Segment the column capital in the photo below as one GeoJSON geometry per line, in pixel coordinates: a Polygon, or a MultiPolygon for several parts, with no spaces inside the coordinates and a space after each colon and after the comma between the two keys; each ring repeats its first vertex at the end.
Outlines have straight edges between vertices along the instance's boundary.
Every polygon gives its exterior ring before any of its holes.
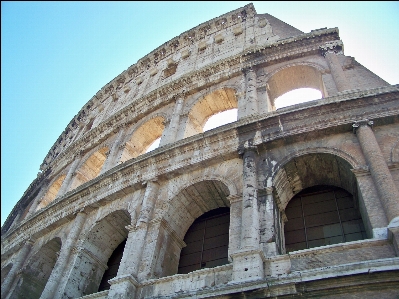
{"type": "Polygon", "coordinates": [[[324,57],[329,53],[339,54],[343,54],[343,44],[341,40],[337,40],[335,41],[327,42],[323,45],[319,46],[320,54],[324,57]]]}
{"type": "Polygon", "coordinates": [[[372,120],[364,119],[366,120],[356,121],[352,124],[353,132],[355,135],[357,130],[360,126],[368,126],[372,128],[373,128],[374,122],[372,120]]]}
{"type": "Polygon", "coordinates": [[[257,154],[258,154],[258,148],[257,146],[252,144],[252,142],[246,141],[246,142],[242,144],[238,147],[237,151],[241,158],[243,157],[245,153],[249,152],[253,152],[257,154]]]}

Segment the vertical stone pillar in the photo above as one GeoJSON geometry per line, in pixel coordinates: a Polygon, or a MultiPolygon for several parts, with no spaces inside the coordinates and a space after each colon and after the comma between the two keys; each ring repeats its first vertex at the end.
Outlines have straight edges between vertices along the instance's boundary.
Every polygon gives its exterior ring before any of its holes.
{"type": "Polygon", "coordinates": [[[74,174],[79,163],[81,159],[80,155],[74,158],[76,159],[72,162],[72,163],[64,180],[61,186],[59,192],[58,190],[58,195],[64,195],[67,191],[71,183],[73,178],[73,174],[74,174]]]}
{"type": "Polygon", "coordinates": [[[44,195],[47,188],[42,187],[38,195],[35,200],[32,204],[32,205],[29,209],[28,214],[27,212],[26,218],[27,218],[35,212],[38,206],[42,200],[42,198],[44,195]]]}
{"type": "Polygon", "coordinates": [[[134,298],[133,295],[138,285],[137,279],[142,256],[147,234],[149,223],[151,219],[153,210],[158,192],[159,185],[154,181],[147,181],[147,184],[139,217],[136,225],[130,225],[126,227],[129,232],[124,251],[118,272],[117,277],[109,281],[111,285],[111,287],[107,298],[134,298]]]}
{"type": "Polygon", "coordinates": [[[229,259],[231,262],[231,255],[239,251],[241,242],[241,233],[242,221],[241,217],[242,213],[242,193],[237,195],[230,195],[226,198],[230,201],[230,214],[229,237],[229,244],[228,248],[229,252],[228,253],[229,259]]]}
{"type": "Polygon", "coordinates": [[[59,287],[69,260],[71,255],[72,250],[75,245],[84,224],[87,214],[80,210],[77,214],[66,240],[62,245],[59,256],[52,272],[49,278],[40,298],[42,299],[46,298],[50,299],[57,298],[62,298],[63,290],[57,290],[59,287]]]}
{"type": "Polygon", "coordinates": [[[342,48],[343,50],[343,45],[341,41],[333,41],[326,44],[320,47],[321,53],[326,59],[328,63],[330,70],[338,91],[339,92],[350,89],[350,86],[338,58],[337,55],[342,55],[343,53],[342,48]]]}
{"type": "Polygon", "coordinates": [[[391,174],[386,163],[371,127],[374,122],[366,120],[367,121],[357,122],[353,124],[354,131],[358,137],[359,143],[368,165],[378,193],[386,214],[388,222],[396,222],[399,218],[399,193],[396,187],[391,174]]]}
{"type": "Polygon", "coordinates": [[[240,251],[231,254],[233,261],[233,281],[246,281],[263,279],[264,275],[264,264],[265,258],[262,250],[260,250],[259,219],[258,197],[257,188],[257,172],[256,165],[257,149],[255,146],[247,145],[239,153],[243,154],[243,198],[242,202],[241,229],[241,242],[240,251]]]}
{"type": "Polygon", "coordinates": [[[263,252],[266,258],[265,265],[265,277],[277,277],[282,274],[288,274],[291,270],[291,261],[289,255],[279,255],[279,251],[281,250],[281,238],[283,238],[283,234],[281,232],[281,221],[280,212],[274,199],[273,192],[273,187],[268,187],[263,190],[259,190],[259,200],[261,204],[262,217],[261,222],[261,243],[263,252]]]}
{"type": "Polygon", "coordinates": [[[257,148],[254,146],[249,146],[244,150],[243,157],[243,189],[242,212],[242,220],[241,243],[241,249],[248,250],[254,250],[259,249],[259,209],[258,205],[257,182],[257,173],[256,164],[257,148]]]}
{"type": "Polygon", "coordinates": [[[256,73],[252,66],[244,69],[243,70],[245,76],[246,94],[245,116],[248,116],[258,114],[259,110],[258,107],[257,90],[256,77],[256,73]]]}
{"type": "Polygon", "coordinates": [[[120,146],[120,143],[123,137],[124,133],[124,129],[120,129],[116,138],[112,145],[106,160],[101,170],[100,174],[104,173],[105,172],[114,166],[115,162],[115,159],[118,155],[119,150],[120,146]]]}
{"type": "Polygon", "coordinates": [[[275,204],[272,192],[273,192],[273,187],[269,187],[259,192],[260,201],[264,204],[262,204],[262,210],[261,223],[264,225],[261,225],[261,232],[262,232],[260,241],[264,252],[266,257],[276,256],[278,251],[276,241],[276,225],[275,204]]]}
{"type": "Polygon", "coordinates": [[[160,145],[161,146],[166,144],[175,142],[177,139],[178,129],[179,131],[180,116],[183,110],[183,106],[184,100],[181,96],[176,101],[173,114],[167,129],[165,129],[165,135],[161,138],[160,145]]]}
{"type": "Polygon", "coordinates": [[[13,263],[12,267],[4,281],[2,285],[1,286],[1,298],[5,298],[6,296],[9,292],[19,271],[23,266],[27,257],[31,250],[34,243],[34,241],[32,240],[28,240],[24,245],[17,256],[13,263]]]}

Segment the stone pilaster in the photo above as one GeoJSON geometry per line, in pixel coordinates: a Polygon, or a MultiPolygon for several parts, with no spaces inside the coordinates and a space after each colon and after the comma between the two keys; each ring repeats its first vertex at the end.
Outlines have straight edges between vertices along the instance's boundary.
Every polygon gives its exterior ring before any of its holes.
{"type": "Polygon", "coordinates": [[[65,194],[67,192],[70,185],[72,181],[74,173],[75,173],[77,166],[78,166],[81,159],[81,157],[79,156],[77,157],[76,157],[69,169],[67,174],[61,186],[59,192],[58,190],[58,195],[61,196],[65,194]]]}
{"type": "Polygon", "coordinates": [[[243,189],[242,212],[242,218],[241,245],[241,249],[250,250],[259,249],[259,214],[258,203],[257,180],[257,171],[256,166],[257,148],[254,146],[249,146],[243,149],[243,189]]]}
{"type": "Polygon", "coordinates": [[[399,218],[399,194],[382,153],[371,127],[374,122],[366,120],[361,122],[357,122],[353,124],[354,131],[358,137],[359,143],[369,168],[372,177],[389,222],[395,222],[396,217],[396,223],[399,218]]]}
{"type": "Polygon", "coordinates": [[[264,264],[265,258],[262,250],[260,250],[259,219],[258,197],[257,186],[257,171],[256,167],[257,149],[255,146],[250,145],[246,145],[238,152],[242,154],[243,162],[243,194],[241,220],[241,242],[239,251],[230,255],[233,260],[233,281],[246,281],[263,279],[264,275],[264,264]]]}
{"type": "Polygon", "coordinates": [[[158,192],[159,185],[153,181],[147,181],[147,184],[139,217],[136,225],[130,225],[125,228],[129,231],[123,255],[118,272],[117,277],[110,281],[111,286],[108,298],[134,298],[133,295],[138,284],[137,279],[147,235],[148,229],[158,192]]]}
{"type": "Polygon", "coordinates": [[[67,266],[70,259],[71,254],[72,250],[75,245],[84,224],[85,220],[87,216],[83,211],[77,213],[75,220],[74,219],[73,225],[64,244],[62,245],[59,256],[52,272],[49,278],[40,298],[42,299],[47,298],[51,299],[56,298],[62,298],[63,290],[56,290],[59,288],[61,280],[63,279],[64,272],[67,266]]]}
{"type": "Polygon", "coordinates": [[[39,193],[29,209],[29,210],[25,218],[27,218],[35,212],[38,206],[41,202],[45,193],[45,191],[48,189],[43,187],[42,187],[39,193]]]}
{"type": "Polygon", "coordinates": [[[231,255],[239,251],[241,242],[241,226],[242,221],[241,217],[242,213],[242,193],[237,195],[230,195],[226,198],[230,201],[230,214],[229,237],[229,244],[228,248],[229,252],[228,253],[229,259],[231,262],[231,255]]]}
{"type": "Polygon", "coordinates": [[[261,238],[260,242],[264,252],[265,257],[269,257],[277,255],[278,251],[276,239],[277,239],[276,222],[277,221],[275,204],[273,196],[273,187],[269,187],[259,191],[259,197],[261,204],[261,230],[261,238]]]}
{"type": "Polygon", "coordinates": [[[245,76],[246,95],[245,97],[246,101],[245,110],[245,116],[247,116],[254,115],[259,113],[258,104],[257,94],[256,73],[252,66],[247,68],[243,69],[243,72],[245,76]]]}
{"type": "Polygon", "coordinates": [[[338,58],[337,55],[343,55],[343,45],[341,41],[333,41],[326,44],[320,47],[321,54],[325,57],[328,63],[330,70],[338,91],[339,92],[350,89],[350,86],[338,58]]]}
{"type": "Polygon", "coordinates": [[[24,245],[18,254],[15,260],[13,260],[13,265],[7,276],[1,286],[1,298],[5,298],[6,296],[9,292],[19,271],[20,271],[24,264],[28,255],[30,252],[34,243],[34,241],[30,240],[28,240],[24,245]]]}
{"type": "Polygon", "coordinates": [[[177,136],[179,128],[180,120],[180,116],[183,110],[183,106],[184,100],[181,96],[176,101],[173,114],[167,129],[165,129],[165,135],[161,138],[160,145],[161,146],[166,144],[175,142],[177,140],[177,136]]]}
{"type": "Polygon", "coordinates": [[[118,155],[120,144],[121,141],[124,135],[124,129],[120,129],[116,138],[112,145],[111,149],[109,151],[109,155],[108,153],[107,158],[101,170],[100,174],[101,174],[112,168],[112,167],[116,165],[115,162],[115,160],[118,155]]]}

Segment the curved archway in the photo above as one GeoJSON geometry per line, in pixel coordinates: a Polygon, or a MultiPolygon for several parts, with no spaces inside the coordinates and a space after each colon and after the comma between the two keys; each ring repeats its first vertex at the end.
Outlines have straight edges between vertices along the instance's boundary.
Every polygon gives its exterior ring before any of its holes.
{"type": "Polygon", "coordinates": [[[238,108],[238,103],[235,94],[235,90],[231,88],[223,88],[210,93],[196,102],[189,112],[184,135],[184,138],[203,132],[204,125],[210,117],[224,111],[233,109],[238,108]]]}
{"type": "Polygon", "coordinates": [[[205,268],[211,268],[217,266],[223,265],[228,263],[229,226],[230,222],[230,209],[226,207],[221,207],[207,212],[197,218],[187,231],[183,240],[187,246],[182,249],[180,256],[178,270],[178,274],[186,274],[193,271],[205,268]]]}
{"type": "Polygon", "coordinates": [[[106,154],[108,151],[108,147],[105,147],[92,154],[80,168],[76,171],[74,180],[73,180],[69,190],[73,190],[84,183],[89,181],[93,179],[98,176],[105,162],[106,158],[106,154]]]}
{"type": "Polygon", "coordinates": [[[26,267],[22,268],[22,273],[18,281],[13,293],[9,298],[30,298],[35,299],[40,297],[50,276],[58,257],[58,253],[61,248],[61,239],[57,237],[49,241],[36,252],[29,260],[26,267]]]}
{"type": "Polygon", "coordinates": [[[286,163],[280,167],[273,178],[273,184],[278,197],[278,202],[280,210],[284,210],[290,199],[296,194],[304,189],[318,185],[327,185],[339,187],[356,196],[357,190],[356,178],[351,170],[351,166],[347,161],[340,157],[332,154],[324,153],[310,153],[299,156],[294,156],[286,163]]]}
{"type": "Polygon", "coordinates": [[[237,114],[238,110],[239,109],[235,108],[233,109],[225,110],[225,111],[217,113],[208,118],[208,119],[204,125],[203,130],[204,132],[223,125],[233,122],[237,121],[237,114]]]}
{"type": "Polygon", "coordinates": [[[165,128],[164,121],[164,117],[158,116],[147,121],[136,129],[129,141],[126,142],[120,161],[124,162],[130,159],[135,158],[140,155],[145,153],[150,146],[159,138],[161,137],[163,132],[165,128]]]}
{"type": "MultiPolygon", "coordinates": [[[[272,110],[276,110],[276,99],[288,92],[292,91],[297,89],[306,88],[314,89],[320,91],[323,98],[325,94],[324,84],[322,80],[322,73],[316,68],[312,66],[308,65],[295,65],[293,66],[289,66],[279,70],[270,77],[267,82],[268,92],[269,98],[272,106],[272,110]]],[[[279,107],[286,106],[282,102],[279,107]]]]}
{"type": "MultiPolygon", "coordinates": [[[[98,292],[104,274],[108,268],[108,262],[113,253],[118,246],[127,239],[128,233],[126,226],[131,224],[131,217],[127,210],[118,210],[109,214],[100,220],[96,221],[90,230],[85,234],[86,238],[80,241],[81,245],[81,249],[76,256],[74,262],[73,272],[69,277],[67,292],[66,296],[72,298],[76,298],[98,292]],[[82,278],[78,281],[73,277],[80,277],[82,278]]],[[[115,271],[110,275],[106,274],[108,280],[112,278],[112,275],[116,275],[115,271]]],[[[105,281],[102,286],[103,289],[108,287],[105,281]]]]}
{"type": "Polygon", "coordinates": [[[67,175],[62,175],[57,178],[57,179],[50,187],[46,193],[41,200],[39,204],[36,209],[36,211],[41,209],[45,207],[55,199],[57,195],[66,176],[67,175]]]}
{"type": "Polygon", "coordinates": [[[274,100],[274,103],[276,110],[282,108],[293,105],[306,102],[315,100],[320,99],[322,98],[322,94],[319,90],[311,88],[298,88],[285,93],[274,100]]]}
{"type": "Polygon", "coordinates": [[[158,254],[164,257],[163,261],[159,261],[162,265],[163,272],[159,276],[166,276],[178,273],[179,258],[181,253],[183,240],[187,232],[197,218],[210,211],[220,208],[229,208],[230,204],[227,198],[230,194],[227,186],[221,182],[216,180],[208,180],[195,183],[181,190],[171,201],[168,209],[164,217],[165,223],[167,223],[169,230],[164,232],[163,239],[168,241],[166,246],[161,250],[165,251],[158,254]]]}

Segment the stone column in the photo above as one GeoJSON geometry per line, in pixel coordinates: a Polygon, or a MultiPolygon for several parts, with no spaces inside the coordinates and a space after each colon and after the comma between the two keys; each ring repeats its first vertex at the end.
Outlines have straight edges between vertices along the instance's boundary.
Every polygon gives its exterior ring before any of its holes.
{"type": "Polygon", "coordinates": [[[231,255],[239,251],[241,242],[241,233],[242,221],[241,217],[242,213],[242,193],[237,195],[230,195],[226,198],[230,201],[230,214],[229,237],[229,244],[228,248],[229,252],[228,253],[229,259],[231,262],[231,255]]]}
{"type": "Polygon", "coordinates": [[[240,251],[231,254],[233,261],[233,281],[245,281],[263,279],[264,275],[264,265],[265,258],[262,250],[260,250],[259,219],[258,197],[257,188],[257,171],[256,167],[257,147],[250,145],[246,145],[239,153],[243,154],[243,198],[242,202],[241,229],[241,242],[240,251]]]}
{"type": "Polygon", "coordinates": [[[244,179],[243,188],[242,213],[241,249],[254,250],[259,249],[259,209],[258,204],[257,181],[256,159],[257,153],[257,148],[254,146],[249,146],[244,150],[243,157],[243,181],[244,179]]]}
{"type": "Polygon", "coordinates": [[[19,271],[23,266],[25,262],[27,257],[31,250],[34,243],[34,241],[32,240],[28,240],[24,245],[20,251],[16,258],[13,262],[13,265],[7,276],[2,284],[1,289],[1,298],[5,298],[8,293],[10,290],[19,271]]]}
{"type": "Polygon", "coordinates": [[[350,89],[350,86],[338,58],[337,55],[343,55],[343,45],[341,41],[333,41],[326,44],[320,47],[321,54],[325,57],[328,63],[330,70],[338,91],[339,92],[350,89]]]}
{"type": "Polygon", "coordinates": [[[180,116],[183,110],[183,106],[184,100],[181,96],[176,101],[173,114],[167,129],[165,129],[165,134],[162,138],[161,137],[160,146],[177,141],[177,136],[179,128],[180,118],[180,116]]]}
{"type": "Polygon", "coordinates": [[[252,66],[247,68],[243,69],[244,75],[245,73],[246,91],[246,95],[245,116],[248,116],[258,114],[259,110],[258,107],[257,90],[256,77],[256,73],[252,66]]]}
{"type": "Polygon", "coordinates": [[[41,202],[47,188],[43,187],[42,187],[38,195],[35,200],[32,204],[32,205],[29,209],[28,214],[27,212],[26,218],[27,218],[35,212],[38,206],[41,202]]]}
{"type": "Polygon", "coordinates": [[[399,194],[387,165],[371,127],[374,122],[366,120],[361,122],[357,122],[353,124],[354,131],[358,138],[360,146],[370,170],[371,175],[384,208],[388,221],[393,223],[399,219],[399,194]]]}
{"type": "Polygon", "coordinates": [[[124,133],[124,129],[120,129],[116,138],[112,145],[111,149],[109,151],[109,155],[108,153],[107,158],[101,170],[100,174],[104,173],[105,172],[113,167],[115,163],[115,158],[118,154],[120,146],[120,143],[123,137],[124,133]]]}
{"type": "Polygon", "coordinates": [[[58,196],[62,196],[63,195],[68,191],[68,187],[69,187],[71,183],[73,178],[73,174],[74,174],[79,163],[81,159],[80,159],[81,157],[80,156],[76,156],[74,161],[72,163],[64,180],[58,192],[58,196]]]}
{"type": "Polygon", "coordinates": [[[263,190],[259,190],[259,200],[263,203],[261,208],[262,214],[262,226],[260,230],[261,232],[261,241],[262,249],[266,258],[265,267],[265,277],[278,277],[279,275],[291,273],[291,261],[289,255],[279,255],[281,240],[284,237],[281,231],[281,221],[280,212],[274,199],[273,192],[273,187],[268,187],[263,190]]]}
{"type": "Polygon", "coordinates": [[[84,224],[87,215],[82,211],[78,212],[66,240],[62,245],[59,256],[52,272],[48,280],[40,298],[42,299],[46,298],[50,299],[57,298],[62,298],[63,290],[57,290],[63,277],[65,273],[64,273],[71,255],[72,250],[75,245],[84,224]]]}
{"type": "Polygon", "coordinates": [[[261,228],[261,244],[266,257],[269,257],[277,255],[277,245],[276,241],[277,237],[276,225],[275,204],[272,192],[273,192],[273,187],[269,187],[264,190],[260,190],[259,194],[260,200],[263,203],[261,209],[262,210],[261,223],[263,224],[261,228]]]}
{"type": "Polygon", "coordinates": [[[126,227],[129,232],[120,266],[116,277],[110,281],[111,287],[107,298],[132,298],[133,295],[138,285],[137,278],[147,234],[149,222],[151,218],[157,195],[159,186],[155,181],[147,181],[147,184],[139,217],[136,225],[130,225],[126,227]]]}

